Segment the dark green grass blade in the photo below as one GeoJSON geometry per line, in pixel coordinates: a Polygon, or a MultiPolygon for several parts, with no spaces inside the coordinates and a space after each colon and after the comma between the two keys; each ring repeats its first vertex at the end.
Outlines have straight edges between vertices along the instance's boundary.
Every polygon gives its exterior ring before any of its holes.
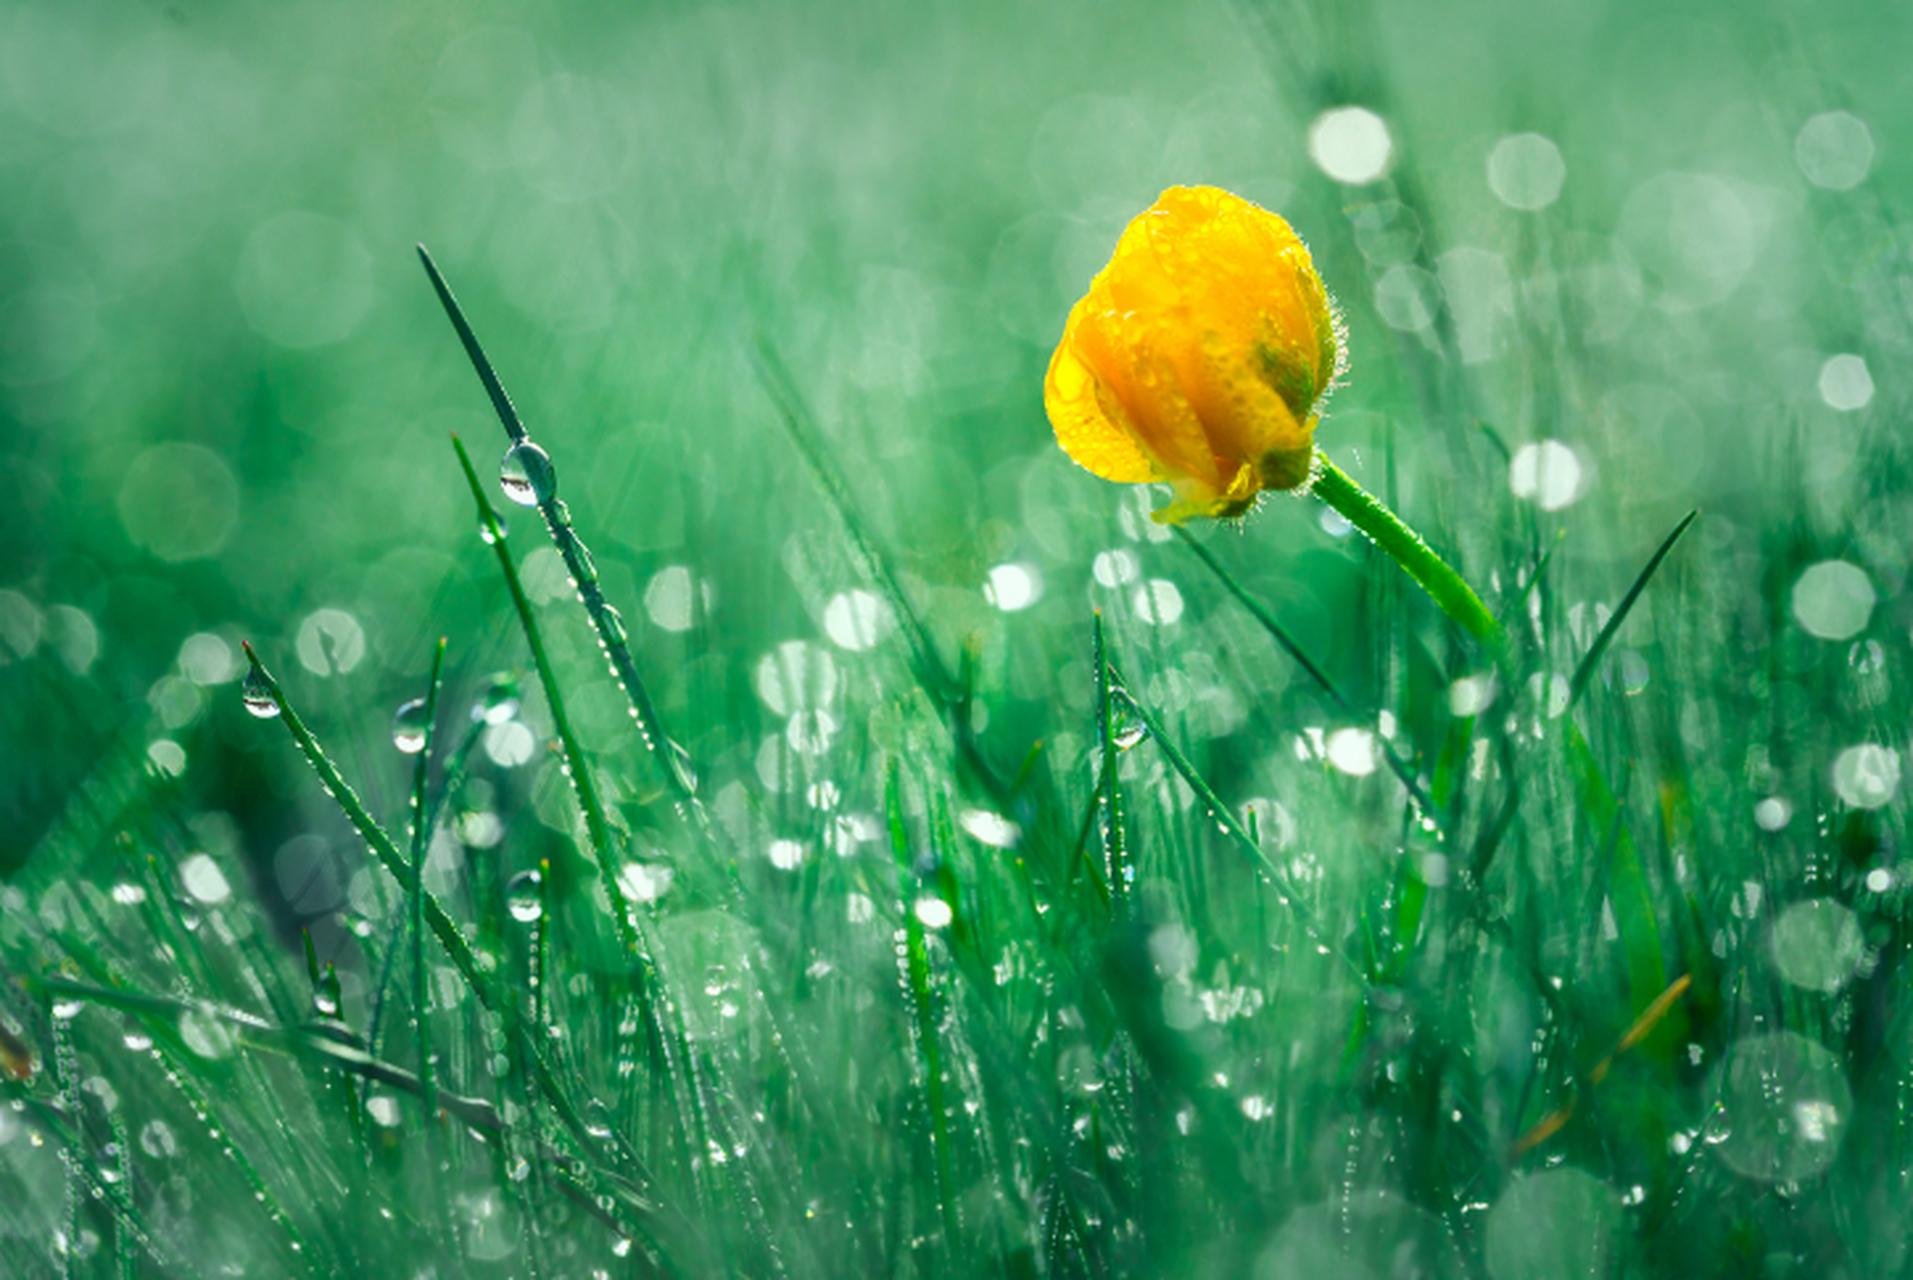
{"type": "MultiPolygon", "coordinates": [[[[1327,675],[1286,631],[1266,606],[1243,586],[1212,552],[1179,525],[1173,531],[1278,644],[1318,685],[1336,709],[1352,719],[1373,723],[1374,716],[1358,710],[1327,675]]],[[[1374,739],[1380,746],[1390,769],[1402,783],[1423,814],[1433,818],[1437,811],[1409,763],[1386,737],[1378,734],[1374,739]]]]}
{"type": "MultiPolygon", "coordinates": [[[[577,739],[567,709],[565,696],[553,669],[541,631],[510,552],[506,532],[492,508],[463,442],[454,434],[452,442],[476,506],[484,538],[491,547],[528,646],[566,763],[566,774],[585,820],[594,863],[616,923],[620,944],[630,964],[635,991],[648,1025],[648,1039],[655,1067],[669,1077],[678,1095],[672,1109],[679,1145],[689,1150],[697,1118],[685,1116],[685,1089],[679,1087],[686,1069],[682,1026],[672,1025],[667,1002],[653,955],[645,945],[632,907],[619,882],[612,831],[594,780],[593,767],[577,739]]],[[[533,1022],[543,1026],[549,997],[547,985],[551,924],[551,876],[549,866],[541,866],[539,918],[535,924],[533,1022]]],[[[738,893],[735,865],[725,864],[727,888],[738,893]]]]}
{"type": "Polygon", "coordinates": [[[1572,708],[1584,692],[1613,638],[1647,585],[1675,546],[1701,514],[1697,507],[1679,521],[1644,566],[1579,663],[1570,681],[1568,707],[1572,708]]]}
{"type": "Polygon", "coordinates": [[[500,421],[513,443],[519,443],[527,439],[527,431],[445,280],[425,246],[419,243],[416,249],[428,277],[494,407],[500,421]]]}
{"type": "Polygon", "coordinates": [[[584,819],[592,854],[616,921],[620,942],[627,957],[639,954],[636,932],[616,877],[614,841],[607,815],[599,796],[593,768],[576,737],[570,719],[564,694],[553,670],[543,636],[509,550],[506,531],[494,511],[462,440],[454,433],[452,443],[475,504],[485,541],[490,545],[532,657],[534,669],[544,694],[567,768],[566,774],[584,819]]]}
{"type": "MultiPolygon", "coordinates": [[[[708,828],[708,817],[696,796],[696,780],[674,741],[669,738],[630,649],[623,617],[604,597],[591,553],[573,528],[567,505],[556,496],[556,470],[546,459],[546,482],[532,486],[538,509],[555,548],[559,551],[590,621],[600,639],[613,674],[629,700],[640,739],[659,768],[682,813],[701,831],[708,828]]],[[[435,290],[492,401],[503,426],[514,445],[529,444],[527,433],[460,307],[423,245],[418,252],[435,290]]]]}

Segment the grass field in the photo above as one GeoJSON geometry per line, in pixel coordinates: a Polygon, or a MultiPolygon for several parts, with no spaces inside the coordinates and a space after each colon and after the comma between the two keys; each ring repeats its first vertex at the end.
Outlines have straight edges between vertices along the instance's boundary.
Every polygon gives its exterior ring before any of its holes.
{"type": "Polygon", "coordinates": [[[1904,766],[1913,683],[1904,369],[1913,353],[1907,22],[1895,9],[1240,3],[392,8],[345,1],[307,7],[19,3],[0,23],[0,1274],[11,1276],[593,1276],[1902,1277],[1913,1273],[1913,1008],[1904,766]],[[1176,183],[1218,184],[1283,214],[1306,240],[1344,321],[1349,361],[1315,439],[1470,582],[1509,636],[1499,655],[1315,497],[1271,494],[1241,522],[1152,523],[1166,489],[1105,483],[1056,448],[1042,387],[1066,315],[1133,216],[1176,183]]]}

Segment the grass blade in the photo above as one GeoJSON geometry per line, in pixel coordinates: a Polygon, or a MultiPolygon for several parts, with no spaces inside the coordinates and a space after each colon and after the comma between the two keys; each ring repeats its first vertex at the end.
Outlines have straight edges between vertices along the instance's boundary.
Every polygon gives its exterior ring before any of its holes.
{"type": "MultiPolygon", "coordinates": [[[[1358,711],[1328,676],[1284,629],[1265,605],[1248,591],[1208,548],[1196,540],[1180,525],[1172,530],[1251,614],[1287,654],[1310,675],[1337,709],[1352,719],[1373,724],[1375,715],[1358,711]]],[[[1433,818],[1437,811],[1409,763],[1385,736],[1378,734],[1374,736],[1391,770],[1402,783],[1422,813],[1433,818]]]]}
{"type": "Polygon", "coordinates": [[[606,601],[589,550],[574,530],[567,505],[556,496],[557,473],[546,453],[532,442],[454,296],[426,249],[420,244],[418,253],[437,295],[474,366],[513,445],[512,456],[529,451],[525,459],[543,473],[525,480],[553,543],[563,559],[588,616],[601,641],[613,673],[626,694],[642,744],[660,768],[681,812],[702,831],[709,822],[696,795],[696,781],[674,741],[664,733],[659,715],[630,650],[623,615],[606,601]]]}
{"type": "Polygon", "coordinates": [[[1681,519],[1646,563],[1577,666],[1570,681],[1568,707],[1572,708],[1584,692],[1613,638],[1647,585],[1675,546],[1701,514],[1697,507],[1681,519]]]}

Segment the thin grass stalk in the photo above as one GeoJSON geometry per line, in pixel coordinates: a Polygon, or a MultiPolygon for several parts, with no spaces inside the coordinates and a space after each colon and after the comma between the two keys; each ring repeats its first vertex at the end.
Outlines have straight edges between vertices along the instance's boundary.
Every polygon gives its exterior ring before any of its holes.
{"type": "Polygon", "coordinates": [[[954,1192],[954,1178],[948,1117],[944,1098],[942,1052],[938,1029],[940,1009],[932,981],[924,926],[915,909],[919,889],[903,807],[901,767],[894,758],[886,763],[885,793],[889,835],[896,864],[905,938],[902,960],[906,989],[910,993],[914,1030],[924,1079],[922,1104],[927,1114],[938,1201],[947,1254],[953,1257],[961,1239],[960,1224],[954,1192]]]}
{"type": "Polygon", "coordinates": [[[442,636],[435,646],[423,713],[423,737],[415,756],[410,802],[411,814],[410,863],[415,872],[409,894],[413,988],[412,995],[417,1044],[419,1093],[424,1119],[424,1148],[437,1222],[446,1229],[448,1242],[457,1240],[444,1185],[440,1136],[437,1120],[438,1105],[429,1002],[428,972],[425,953],[424,868],[432,830],[427,793],[447,640],[442,636]]]}
{"type": "Polygon", "coordinates": [[[1115,727],[1117,685],[1109,662],[1101,610],[1093,613],[1093,659],[1096,677],[1096,718],[1102,758],[1099,773],[1099,790],[1102,813],[1101,828],[1107,891],[1113,910],[1119,913],[1129,894],[1131,875],[1127,854],[1119,763],[1120,753],[1115,727]]]}
{"type": "Polygon", "coordinates": [[[573,528],[567,505],[556,496],[556,471],[544,450],[531,442],[525,428],[453,294],[424,245],[418,245],[419,258],[513,445],[506,458],[518,455],[527,467],[527,482],[548,533],[564,561],[613,671],[628,699],[642,744],[660,767],[680,811],[701,831],[708,829],[708,819],[696,794],[696,780],[674,741],[668,737],[631,652],[622,616],[604,597],[589,550],[573,528]]]}

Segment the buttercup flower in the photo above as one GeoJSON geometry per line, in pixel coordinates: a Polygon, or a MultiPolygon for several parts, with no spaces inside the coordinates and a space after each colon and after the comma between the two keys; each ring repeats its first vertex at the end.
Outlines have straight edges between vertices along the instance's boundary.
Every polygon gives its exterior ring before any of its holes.
{"type": "Polygon", "coordinates": [[[1263,489],[1293,489],[1311,476],[1316,409],[1341,367],[1343,351],[1338,323],[1307,249],[1284,219],[1217,187],[1173,187],[1128,225],[1109,262],[1072,310],[1045,379],[1045,404],[1058,441],[1075,462],[1102,478],[1127,483],[1167,482],[1176,500],[1153,514],[1159,522],[1180,523],[1194,516],[1230,517],[1246,512],[1263,489]]]}

